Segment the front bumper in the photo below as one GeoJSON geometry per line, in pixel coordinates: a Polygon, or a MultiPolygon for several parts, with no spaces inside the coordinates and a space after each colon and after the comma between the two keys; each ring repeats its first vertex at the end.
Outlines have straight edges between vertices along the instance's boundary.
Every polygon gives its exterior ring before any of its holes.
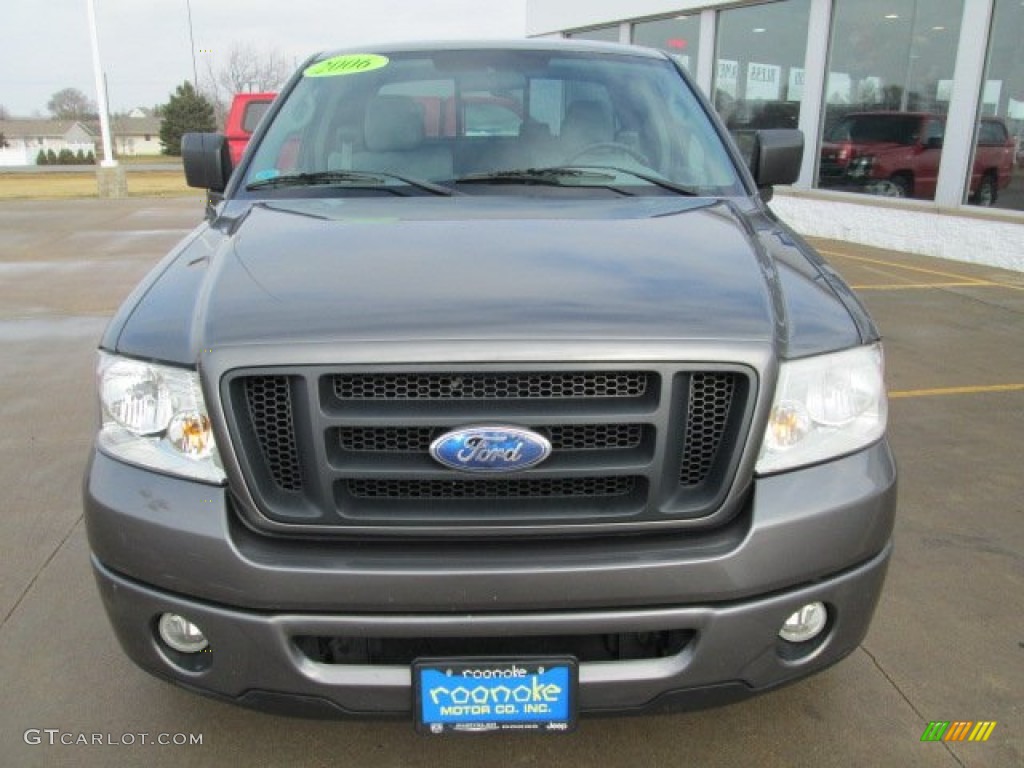
{"type": "Polygon", "coordinates": [[[410,716],[413,705],[410,667],[395,665],[345,665],[316,663],[301,654],[293,638],[304,635],[384,636],[391,637],[504,636],[682,629],[695,630],[695,637],[679,653],[664,658],[580,664],[579,703],[583,713],[616,713],[701,708],[743,699],[820,671],[851,653],[863,639],[879,596],[891,551],[889,545],[872,560],[819,584],[734,604],[591,612],[560,611],[541,614],[429,615],[325,615],[281,612],[270,614],[226,608],[151,589],[109,571],[94,558],[93,563],[103,600],[123,648],[139,666],[158,676],[200,692],[259,709],[319,717],[410,716]],[[211,644],[198,665],[186,663],[158,641],[153,630],[158,616],[167,611],[183,614],[202,627],[211,644]],[[795,656],[776,635],[786,617],[802,605],[819,599],[830,609],[830,623],[821,642],[811,641],[805,651],[795,656]]]}
{"type": "Polygon", "coordinates": [[[96,453],[85,478],[85,508],[94,568],[106,609],[125,652],[144,669],[184,686],[242,704],[308,715],[408,715],[413,705],[409,665],[321,663],[303,654],[295,638],[302,636],[390,638],[559,636],[685,630],[693,636],[679,652],[657,658],[581,663],[579,701],[585,713],[709,706],[762,692],[823,669],[853,651],[865,635],[883,583],[890,552],[896,493],[895,467],[886,441],[831,463],[755,480],[743,513],[714,531],[563,541],[430,542],[287,540],[259,535],[240,525],[226,490],[149,473],[96,453]],[[198,624],[210,639],[211,651],[189,661],[170,652],[155,636],[156,621],[162,612],[179,612],[198,624]],[[831,611],[825,635],[795,651],[776,636],[782,624],[800,605],[821,600],[831,611]]]}

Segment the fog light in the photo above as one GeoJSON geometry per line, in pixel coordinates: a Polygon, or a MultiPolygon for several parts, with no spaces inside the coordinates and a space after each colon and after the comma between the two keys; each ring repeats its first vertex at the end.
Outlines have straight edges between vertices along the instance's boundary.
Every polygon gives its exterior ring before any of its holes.
{"type": "Polygon", "coordinates": [[[799,643],[808,641],[819,635],[824,628],[827,620],[827,610],[824,604],[820,602],[814,602],[804,605],[787,619],[779,633],[780,638],[790,642],[799,643]]]}
{"type": "Polygon", "coordinates": [[[198,626],[181,615],[170,613],[163,613],[159,619],[158,628],[160,637],[168,646],[177,651],[188,654],[197,653],[207,648],[209,644],[204,634],[198,626]]]}

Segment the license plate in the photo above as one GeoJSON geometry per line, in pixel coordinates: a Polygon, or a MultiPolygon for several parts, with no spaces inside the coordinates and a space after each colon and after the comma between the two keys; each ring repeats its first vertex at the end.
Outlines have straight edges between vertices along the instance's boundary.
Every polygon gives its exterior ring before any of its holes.
{"type": "Polygon", "coordinates": [[[418,659],[412,664],[417,730],[432,734],[510,731],[568,732],[576,726],[578,667],[575,658],[499,659],[418,659]]]}

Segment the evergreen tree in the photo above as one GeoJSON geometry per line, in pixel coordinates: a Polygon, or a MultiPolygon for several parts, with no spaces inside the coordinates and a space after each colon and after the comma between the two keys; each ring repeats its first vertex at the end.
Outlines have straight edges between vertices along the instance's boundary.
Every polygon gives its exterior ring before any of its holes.
{"type": "Polygon", "coordinates": [[[211,132],[216,130],[213,107],[207,99],[196,91],[191,83],[186,81],[176,89],[163,109],[163,117],[160,130],[160,138],[163,154],[179,156],[181,152],[180,144],[182,135],[187,132],[211,132]]]}
{"type": "Polygon", "coordinates": [[[48,160],[46,152],[42,149],[40,149],[36,157],[36,165],[47,165],[49,161],[48,160]]]}
{"type": "Polygon", "coordinates": [[[56,152],[51,148],[46,151],[47,163],[49,165],[58,165],[58,160],[56,152]]]}
{"type": "Polygon", "coordinates": [[[74,154],[69,148],[62,148],[58,154],[58,165],[69,165],[74,164],[74,154]]]}
{"type": "Polygon", "coordinates": [[[85,162],[90,165],[95,165],[96,161],[95,155],[93,151],[89,150],[86,155],[85,162]]]}
{"type": "Polygon", "coordinates": [[[85,155],[83,149],[78,149],[75,155],[75,165],[82,165],[86,163],[85,155]]]}

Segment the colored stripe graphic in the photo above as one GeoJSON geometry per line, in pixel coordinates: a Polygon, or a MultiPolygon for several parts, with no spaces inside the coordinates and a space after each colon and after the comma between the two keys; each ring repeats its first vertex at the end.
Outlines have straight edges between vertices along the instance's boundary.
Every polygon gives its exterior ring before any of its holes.
{"type": "Polygon", "coordinates": [[[970,741],[987,741],[996,725],[996,721],[982,721],[977,723],[969,738],[970,741]]]}
{"type": "Polygon", "coordinates": [[[921,742],[928,742],[941,741],[950,725],[950,721],[930,721],[921,737],[921,742]]]}
{"type": "Polygon", "coordinates": [[[996,721],[930,721],[926,727],[921,737],[921,742],[938,742],[942,741],[951,742],[973,741],[978,742],[988,741],[997,723],[996,721]]]}
{"type": "Polygon", "coordinates": [[[971,728],[975,724],[971,721],[954,721],[947,732],[944,741],[961,741],[965,740],[971,728]]]}

